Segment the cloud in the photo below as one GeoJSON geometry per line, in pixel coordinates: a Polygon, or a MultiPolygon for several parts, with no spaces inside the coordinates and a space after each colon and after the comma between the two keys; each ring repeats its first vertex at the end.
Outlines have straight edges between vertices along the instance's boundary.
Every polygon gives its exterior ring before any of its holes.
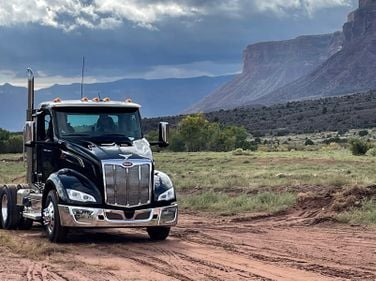
{"type": "Polygon", "coordinates": [[[292,11],[313,15],[319,9],[349,5],[352,0],[251,0],[219,0],[215,1],[191,0],[174,1],[170,0],[27,0],[0,0],[0,26],[26,25],[32,23],[70,31],[82,27],[90,29],[112,29],[121,25],[126,22],[151,30],[158,29],[157,24],[167,18],[194,18],[198,19],[202,17],[221,14],[225,17],[235,17],[246,16],[250,14],[270,12],[280,15],[287,15],[292,11]]]}
{"type": "Polygon", "coordinates": [[[140,26],[151,29],[154,29],[154,24],[165,17],[188,17],[200,13],[195,7],[171,1],[146,1],[126,0],[122,1],[118,0],[31,0],[27,1],[21,0],[0,0],[0,26],[9,26],[19,24],[37,23],[43,25],[62,29],[68,31],[74,30],[79,27],[106,29],[114,28],[125,21],[128,21],[140,26]]]}
{"type": "Polygon", "coordinates": [[[261,0],[255,0],[255,8],[262,12],[265,11],[269,11],[273,12],[278,15],[288,15],[292,11],[303,12],[303,14],[307,14],[311,16],[316,12],[321,9],[337,7],[352,6],[352,0],[267,0],[269,1],[261,0]]]}

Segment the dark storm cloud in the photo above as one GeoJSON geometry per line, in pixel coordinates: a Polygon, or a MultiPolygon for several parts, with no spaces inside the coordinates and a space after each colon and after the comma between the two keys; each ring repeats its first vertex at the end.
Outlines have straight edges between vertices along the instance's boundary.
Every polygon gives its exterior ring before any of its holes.
{"type": "MultiPolygon", "coordinates": [[[[202,61],[222,64],[223,74],[241,62],[241,53],[247,44],[259,41],[285,39],[304,34],[314,34],[332,32],[340,29],[348,13],[355,6],[341,5],[342,0],[315,0],[316,6],[308,9],[310,1],[281,0],[269,1],[275,5],[264,6],[258,1],[217,1],[186,0],[177,2],[188,9],[186,13],[174,10],[163,9],[163,5],[159,7],[158,4],[175,3],[171,1],[152,1],[160,11],[144,11],[145,15],[126,17],[126,10],[116,15],[107,10],[95,14],[108,18],[121,19],[121,25],[117,22],[110,28],[100,26],[101,18],[91,16],[95,13],[89,9],[79,15],[84,23],[82,27],[69,9],[54,18],[62,26],[40,22],[36,22],[7,25],[0,23],[0,80],[2,73],[14,72],[17,77],[23,77],[25,67],[30,65],[39,70],[41,75],[54,76],[58,75],[70,77],[80,75],[81,57],[85,55],[87,62],[87,74],[94,76],[118,77],[123,76],[141,76],[159,66],[168,66],[185,65],[188,69],[190,64],[202,61]],[[68,27],[70,22],[75,22],[76,26],[70,29],[59,27],[68,27]],[[225,64],[233,66],[226,69],[225,64]],[[325,2],[331,4],[325,8],[325,2]],[[89,22],[93,27],[87,27],[89,22]]],[[[88,7],[97,1],[80,1],[88,7]]],[[[137,1],[138,5],[143,2],[149,1],[137,1]]]]}

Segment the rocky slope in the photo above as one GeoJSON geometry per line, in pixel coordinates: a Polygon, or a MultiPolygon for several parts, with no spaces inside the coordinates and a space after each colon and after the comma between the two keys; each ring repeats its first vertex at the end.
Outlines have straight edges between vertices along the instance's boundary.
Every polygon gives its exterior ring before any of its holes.
{"type": "Polygon", "coordinates": [[[243,54],[244,67],[242,73],[233,80],[211,94],[195,105],[190,108],[187,112],[202,111],[206,112],[224,108],[231,108],[250,103],[258,98],[262,97],[312,71],[341,49],[343,38],[342,33],[338,32],[333,34],[310,36],[302,36],[291,40],[260,43],[248,46],[245,50],[243,54]]]}
{"type": "Polygon", "coordinates": [[[285,86],[255,101],[255,103],[270,104],[283,102],[292,100],[307,99],[329,96],[341,95],[358,91],[364,91],[372,89],[376,89],[376,81],[375,77],[376,69],[376,0],[360,0],[359,9],[351,13],[348,18],[348,22],[344,24],[343,28],[344,40],[343,49],[331,57],[322,65],[312,72],[285,86]]]}

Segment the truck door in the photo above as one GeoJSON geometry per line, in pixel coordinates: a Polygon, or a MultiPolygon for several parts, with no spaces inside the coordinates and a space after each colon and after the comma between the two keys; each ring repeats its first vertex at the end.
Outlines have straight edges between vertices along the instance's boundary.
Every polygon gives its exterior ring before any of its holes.
{"type": "Polygon", "coordinates": [[[48,111],[44,111],[38,118],[37,131],[37,160],[36,158],[37,166],[37,182],[45,182],[49,175],[55,171],[57,159],[57,145],[54,140],[54,135],[53,124],[51,115],[48,111]]]}

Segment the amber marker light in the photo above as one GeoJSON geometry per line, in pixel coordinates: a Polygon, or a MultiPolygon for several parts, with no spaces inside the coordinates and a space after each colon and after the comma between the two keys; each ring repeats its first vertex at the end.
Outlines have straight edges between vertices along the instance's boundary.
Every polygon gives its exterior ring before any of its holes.
{"type": "Polygon", "coordinates": [[[81,100],[81,102],[88,102],[89,101],[88,97],[83,97],[81,100]]]}
{"type": "Polygon", "coordinates": [[[132,103],[132,99],[129,98],[124,101],[127,103],[132,103]]]}
{"type": "Polygon", "coordinates": [[[110,102],[110,98],[108,97],[107,97],[103,99],[103,102],[110,102]]]}
{"type": "Polygon", "coordinates": [[[56,103],[60,103],[62,101],[60,97],[58,97],[54,99],[53,102],[56,103]]]}
{"type": "Polygon", "coordinates": [[[95,99],[94,97],[92,101],[95,102],[99,102],[100,100],[100,98],[99,97],[95,97],[95,99]]]}

